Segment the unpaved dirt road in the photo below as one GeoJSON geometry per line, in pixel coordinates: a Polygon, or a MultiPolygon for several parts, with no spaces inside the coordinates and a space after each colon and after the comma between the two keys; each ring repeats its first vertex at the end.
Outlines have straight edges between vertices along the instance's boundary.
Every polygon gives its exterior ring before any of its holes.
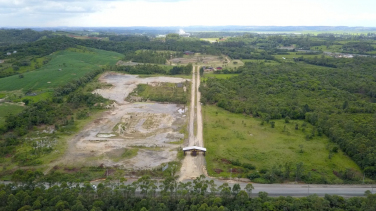
{"type": "MultiPolygon", "coordinates": [[[[200,85],[199,65],[197,67],[197,71],[194,65],[192,72],[193,72],[192,77],[192,84],[190,112],[189,117],[190,115],[189,124],[189,140],[187,146],[197,146],[204,147],[203,143],[202,126],[202,121],[201,106],[200,99],[201,95],[198,90],[200,85]],[[197,133],[195,138],[194,131],[194,125],[195,120],[197,124],[197,133]]],[[[205,171],[204,167],[205,163],[204,157],[202,153],[198,153],[196,156],[192,156],[191,154],[187,152],[183,161],[179,177],[179,181],[193,179],[202,175],[205,171]]]]}

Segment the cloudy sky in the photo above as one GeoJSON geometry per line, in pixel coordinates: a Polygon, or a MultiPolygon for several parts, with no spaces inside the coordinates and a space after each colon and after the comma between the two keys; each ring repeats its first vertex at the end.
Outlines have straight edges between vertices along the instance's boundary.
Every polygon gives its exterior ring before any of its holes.
{"type": "Polygon", "coordinates": [[[79,26],[96,26],[100,27],[107,26],[186,26],[199,25],[218,26],[229,25],[278,26],[361,26],[376,27],[376,0],[0,0],[0,27],[30,27],[79,26]]]}

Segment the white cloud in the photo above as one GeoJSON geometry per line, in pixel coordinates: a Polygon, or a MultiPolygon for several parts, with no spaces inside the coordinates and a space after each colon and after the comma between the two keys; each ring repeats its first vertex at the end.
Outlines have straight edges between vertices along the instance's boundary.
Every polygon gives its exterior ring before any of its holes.
{"type": "Polygon", "coordinates": [[[175,26],[198,25],[280,25],[284,26],[291,25],[353,25],[376,26],[376,13],[366,5],[376,5],[367,0],[359,0],[356,5],[351,0],[347,0],[330,2],[322,0],[257,0],[158,0],[75,0],[16,0],[12,1],[6,0],[0,0],[0,27],[16,25],[21,26],[66,26],[175,26]],[[368,3],[362,5],[361,1],[368,3]]]}

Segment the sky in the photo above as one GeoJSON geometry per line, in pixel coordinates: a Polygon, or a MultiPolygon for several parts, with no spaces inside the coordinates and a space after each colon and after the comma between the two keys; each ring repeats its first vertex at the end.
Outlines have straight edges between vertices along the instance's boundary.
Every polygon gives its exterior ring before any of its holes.
{"type": "Polygon", "coordinates": [[[112,27],[143,26],[222,26],[229,25],[252,26],[353,26],[376,27],[376,0],[0,0],[0,27],[56,27],[61,26],[112,27]]]}

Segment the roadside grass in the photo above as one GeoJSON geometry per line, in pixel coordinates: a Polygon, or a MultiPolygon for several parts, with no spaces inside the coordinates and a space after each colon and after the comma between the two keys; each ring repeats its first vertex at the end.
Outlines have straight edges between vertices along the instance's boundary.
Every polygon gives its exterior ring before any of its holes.
{"type": "MultiPolygon", "coordinates": [[[[270,169],[274,166],[283,165],[288,162],[291,162],[293,167],[300,162],[304,163],[304,172],[312,175],[312,177],[325,177],[329,183],[342,183],[343,181],[334,175],[332,171],[342,171],[348,168],[353,169],[360,174],[360,168],[347,156],[340,149],[337,153],[333,153],[331,159],[329,159],[329,150],[337,146],[333,143],[331,143],[327,137],[315,135],[312,139],[307,139],[306,136],[311,134],[314,127],[300,120],[291,120],[289,124],[282,120],[270,120],[275,122],[275,128],[271,128],[271,125],[266,122],[261,126],[261,120],[240,114],[234,114],[214,106],[207,105],[202,107],[203,115],[204,144],[207,149],[206,160],[209,175],[219,177],[230,178],[230,168],[241,169],[241,176],[245,177],[250,173],[264,169],[270,169]],[[242,163],[255,165],[256,170],[249,171],[238,166],[231,165],[228,161],[235,161],[237,160],[242,163]],[[298,124],[299,130],[294,129],[296,124],[298,124]]],[[[231,173],[233,177],[238,176],[234,173],[231,173]]]]}
{"type": "Polygon", "coordinates": [[[25,107],[21,106],[21,105],[5,103],[0,103],[0,126],[1,126],[5,124],[5,117],[9,115],[10,114],[16,114],[21,112],[25,107]]]}
{"type": "Polygon", "coordinates": [[[65,84],[75,79],[77,79],[83,76],[90,71],[103,67],[106,65],[113,65],[124,56],[118,53],[94,49],[91,49],[85,52],[81,50],[74,51],[71,49],[68,50],[57,52],[52,55],[52,60],[48,63],[39,69],[31,72],[27,72],[23,74],[23,79],[16,75],[0,79],[0,91],[6,91],[21,90],[25,91],[30,90],[48,90],[65,84]]]}
{"type": "Polygon", "coordinates": [[[51,172],[50,172],[44,176],[45,179],[50,178],[49,180],[51,181],[60,182],[80,182],[91,181],[97,179],[106,178],[106,177],[109,171],[112,175],[112,173],[116,171],[116,170],[111,168],[97,167],[87,167],[67,166],[57,166],[53,168],[51,172]]]}

